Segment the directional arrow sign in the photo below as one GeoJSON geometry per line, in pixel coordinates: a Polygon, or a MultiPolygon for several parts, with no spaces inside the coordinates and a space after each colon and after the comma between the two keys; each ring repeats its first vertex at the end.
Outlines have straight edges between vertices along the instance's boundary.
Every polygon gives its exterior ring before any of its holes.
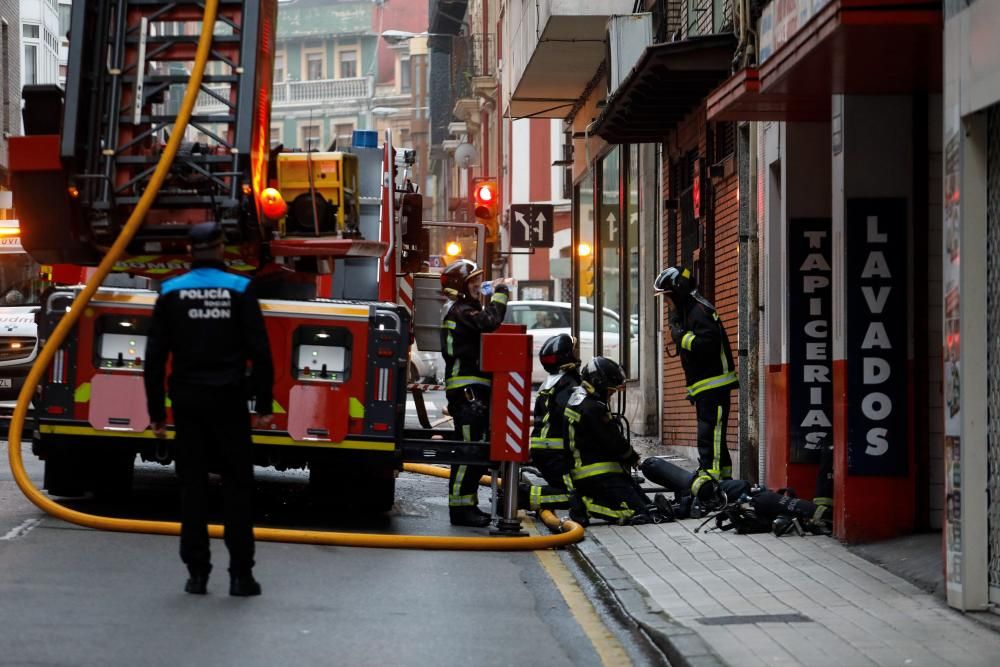
{"type": "Polygon", "coordinates": [[[512,204],[510,208],[511,230],[511,246],[517,248],[553,248],[554,222],[553,204],[512,204]]]}

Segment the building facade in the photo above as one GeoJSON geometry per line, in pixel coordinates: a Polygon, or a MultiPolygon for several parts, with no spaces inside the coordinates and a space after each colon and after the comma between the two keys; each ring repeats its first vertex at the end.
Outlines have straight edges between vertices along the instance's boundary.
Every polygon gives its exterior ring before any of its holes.
{"type": "Polygon", "coordinates": [[[9,188],[8,163],[8,137],[19,134],[21,126],[20,111],[20,85],[21,81],[20,54],[21,45],[20,38],[20,13],[18,0],[0,0],[0,190],[9,188]]]}
{"type": "Polygon", "coordinates": [[[1000,217],[1000,47],[992,37],[1000,20],[1000,3],[990,1],[970,2],[945,2],[943,120],[938,140],[943,148],[943,226],[940,239],[941,296],[943,301],[943,400],[937,411],[944,423],[945,547],[946,593],[949,604],[962,609],[979,610],[1000,603],[1000,473],[1000,217]]]}
{"type": "Polygon", "coordinates": [[[21,86],[59,82],[60,44],[62,40],[60,33],[60,10],[56,0],[20,0],[21,68],[21,86]]]}

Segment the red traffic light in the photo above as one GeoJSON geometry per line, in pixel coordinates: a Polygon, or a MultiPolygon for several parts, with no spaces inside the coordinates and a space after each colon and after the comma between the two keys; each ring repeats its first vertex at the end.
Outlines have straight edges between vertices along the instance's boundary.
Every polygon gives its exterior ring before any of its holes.
{"type": "Polygon", "coordinates": [[[476,192],[476,196],[479,201],[485,203],[489,203],[495,200],[496,196],[495,191],[495,185],[491,184],[480,184],[476,192]]]}

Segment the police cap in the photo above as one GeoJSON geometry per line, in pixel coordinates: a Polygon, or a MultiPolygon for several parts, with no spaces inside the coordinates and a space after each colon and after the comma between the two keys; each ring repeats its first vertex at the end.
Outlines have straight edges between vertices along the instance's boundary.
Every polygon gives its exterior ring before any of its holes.
{"type": "Polygon", "coordinates": [[[217,222],[211,221],[192,225],[189,231],[189,237],[192,250],[206,250],[222,244],[223,240],[223,234],[221,225],[217,222]]]}

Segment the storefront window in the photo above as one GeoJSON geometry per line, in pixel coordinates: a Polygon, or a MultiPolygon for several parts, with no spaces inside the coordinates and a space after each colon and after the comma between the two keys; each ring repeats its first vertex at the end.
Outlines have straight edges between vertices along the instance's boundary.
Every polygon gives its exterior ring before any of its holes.
{"type": "Polygon", "coordinates": [[[627,364],[627,374],[629,378],[639,378],[639,348],[638,344],[639,298],[640,281],[639,276],[640,259],[639,252],[639,152],[639,145],[629,146],[627,178],[626,186],[628,194],[627,207],[626,249],[627,284],[628,322],[623,324],[623,340],[627,337],[629,343],[625,357],[627,364]]]}
{"type": "Polygon", "coordinates": [[[602,320],[602,339],[601,354],[620,363],[624,361],[621,346],[625,341],[621,337],[619,323],[622,311],[621,267],[622,227],[620,179],[620,162],[621,148],[615,147],[601,162],[601,195],[599,220],[600,234],[601,283],[599,291],[605,316],[602,320]]]}
{"type": "Polygon", "coordinates": [[[576,187],[574,212],[575,216],[577,252],[576,257],[577,265],[575,295],[578,305],[589,304],[592,316],[584,318],[580,312],[577,333],[579,343],[579,352],[584,363],[594,355],[594,344],[595,328],[592,314],[596,299],[595,281],[597,277],[595,272],[594,190],[592,176],[589,171],[576,187]]]}

